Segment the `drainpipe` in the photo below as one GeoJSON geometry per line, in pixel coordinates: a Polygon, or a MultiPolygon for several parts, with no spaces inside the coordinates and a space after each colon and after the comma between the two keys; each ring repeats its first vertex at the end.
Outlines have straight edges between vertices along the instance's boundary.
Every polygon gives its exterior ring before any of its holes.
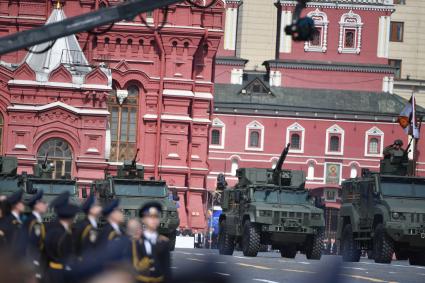
{"type": "MultiPolygon", "coordinates": [[[[161,125],[162,105],[163,91],[164,87],[165,65],[165,50],[161,39],[158,32],[158,24],[155,20],[155,28],[154,35],[155,41],[157,45],[160,49],[160,77],[158,97],[157,114],[157,122],[156,143],[156,147],[157,147],[155,156],[154,173],[155,179],[159,180],[159,171],[161,151],[161,125]]],[[[157,15],[159,15],[159,10],[157,10],[157,15]]]]}

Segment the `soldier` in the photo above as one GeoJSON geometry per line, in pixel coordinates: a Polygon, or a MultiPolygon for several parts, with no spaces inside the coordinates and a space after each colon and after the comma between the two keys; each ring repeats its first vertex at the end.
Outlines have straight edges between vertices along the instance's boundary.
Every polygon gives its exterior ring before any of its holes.
{"type": "Polygon", "coordinates": [[[162,211],[161,205],[156,202],[149,202],[142,206],[138,215],[141,217],[144,228],[142,236],[139,240],[133,239],[131,242],[131,263],[136,272],[136,282],[168,282],[170,278],[170,250],[168,238],[158,234],[158,229],[160,222],[159,218],[162,211]]]}
{"type": "Polygon", "coordinates": [[[54,208],[57,216],[56,220],[48,226],[45,242],[45,252],[47,264],[46,277],[46,282],[66,282],[66,272],[69,270],[68,265],[74,254],[72,231],[71,226],[75,216],[79,210],[79,208],[69,202],[69,193],[63,193],[53,200],[51,204],[54,208]]]}
{"type": "Polygon", "coordinates": [[[137,219],[131,219],[127,222],[126,233],[130,240],[131,239],[135,239],[137,240],[141,238],[143,231],[142,226],[139,220],[137,219]]]}
{"type": "Polygon", "coordinates": [[[393,144],[386,147],[385,148],[383,151],[383,154],[385,158],[391,158],[391,156],[394,156],[394,153],[397,152],[401,151],[404,155],[405,150],[402,148],[403,144],[402,140],[398,139],[396,140],[395,140],[393,144]]]}
{"type": "Polygon", "coordinates": [[[18,253],[22,252],[17,250],[23,248],[18,242],[23,239],[20,230],[22,226],[21,215],[24,211],[25,207],[22,199],[24,191],[20,190],[7,197],[6,202],[7,206],[11,209],[1,218],[0,223],[0,241],[4,244],[14,252],[20,254],[18,253]]]}
{"type": "Polygon", "coordinates": [[[73,235],[74,235],[75,250],[77,255],[81,258],[83,254],[88,252],[94,250],[96,247],[98,236],[98,218],[102,212],[102,208],[97,203],[94,195],[90,195],[81,207],[86,216],[84,219],[76,223],[73,235]]]}
{"type": "Polygon", "coordinates": [[[27,246],[26,253],[28,255],[30,262],[34,265],[36,273],[36,278],[41,280],[42,276],[42,270],[44,266],[42,257],[42,253],[44,249],[44,242],[46,234],[46,230],[45,225],[43,222],[42,217],[47,211],[48,206],[47,206],[46,202],[42,200],[43,195],[43,191],[41,190],[31,197],[27,204],[32,210],[32,212],[25,221],[23,225],[23,231],[26,237],[25,237],[27,246]]]}
{"type": "Polygon", "coordinates": [[[122,232],[120,226],[124,221],[124,216],[119,207],[119,200],[114,198],[108,205],[103,208],[102,214],[106,218],[108,223],[104,226],[100,233],[99,238],[99,244],[103,245],[108,243],[108,242],[118,238],[122,235],[122,232]]]}

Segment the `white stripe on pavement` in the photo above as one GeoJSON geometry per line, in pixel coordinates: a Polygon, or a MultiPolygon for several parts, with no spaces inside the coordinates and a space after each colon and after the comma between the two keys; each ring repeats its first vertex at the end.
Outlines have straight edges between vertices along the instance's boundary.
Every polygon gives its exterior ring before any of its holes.
{"type": "Polygon", "coordinates": [[[229,276],[231,275],[227,273],[215,272],[216,274],[224,276],[229,276]]]}
{"type": "Polygon", "coordinates": [[[366,268],[354,267],[342,267],[345,269],[350,269],[357,270],[366,271],[367,269],[366,268]]]}
{"type": "Polygon", "coordinates": [[[239,256],[233,256],[234,258],[247,259],[251,259],[251,258],[239,256]]]}
{"type": "Polygon", "coordinates": [[[270,283],[280,283],[278,282],[264,279],[253,279],[253,281],[256,281],[270,283]]]}

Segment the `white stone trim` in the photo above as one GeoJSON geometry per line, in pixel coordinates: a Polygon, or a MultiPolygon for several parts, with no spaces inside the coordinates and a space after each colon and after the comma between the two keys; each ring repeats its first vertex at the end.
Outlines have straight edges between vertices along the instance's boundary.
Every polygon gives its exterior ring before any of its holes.
{"type": "Polygon", "coordinates": [[[326,137],[325,150],[325,154],[330,155],[343,155],[344,153],[344,139],[345,133],[343,129],[339,126],[336,124],[332,125],[334,126],[329,127],[326,131],[326,137]],[[330,135],[333,134],[340,134],[341,137],[340,142],[340,151],[338,152],[329,151],[329,147],[330,135]]]}
{"type": "MultiPolygon", "coordinates": [[[[369,0],[355,1],[358,2],[354,4],[352,0],[342,0],[338,1],[334,0],[332,1],[324,1],[324,3],[318,2],[308,2],[306,7],[314,7],[336,9],[348,9],[372,11],[389,11],[391,12],[395,10],[392,0],[369,0]],[[365,4],[363,3],[372,3],[379,5],[365,4]]],[[[279,0],[277,1],[286,6],[295,6],[297,3],[297,1],[291,0],[279,0]]]]}
{"type": "Polygon", "coordinates": [[[57,107],[65,109],[76,114],[89,115],[108,115],[110,114],[108,110],[86,109],[77,108],[59,101],[39,106],[33,105],[16,104],[8,107],[8,110],[15,111],[28,111],[37,112],[44,111],[57,107]]]}
{"type": "Polygon", "coordinates": [[[176,115],[172,115],[164,114],[166,115],[161,115],[161,120],[169,120],[186,121],[192,121],[192,118],[191,118],[187,116],[176,115]]]}
{"type": "Polygon", "coordinates": [[[209,142],[209,148],[214,149],[224,149],[225,145],[225,139],[226,127],[224,122],[223,122],[218,118],[214,118],[212,122],[212,129],[216,128],[220,128],[221,130],[220,139],[220,145],[212,145],[210,141],[209,142]]]}
{"type": "Polygon", "coordinates": [[[313,46],[311,45],[311,41],[305,41],[304,48],[305,51],[310,52],[321,52],[325,53],[327,50],[327,43],[328,27],[329,23],[327,15],[325,12],[321,11],[318,8],[314,11],[312,11],[307,14],[308,17],[310,17],[314,20],[315,24],[316,27],[320,27],[321,31],[320,35],[321,39],[320,41],[321,45],[319,46],[313,46]]]}
{"type": "Polygon", "coordinates": [[[10,80],[9,79],[8,84],[15,85],[22,85],[37,86],[58,87],[63,88],[84,89],[89,89],[108,90],[112,90],[112,87],[107,85],[87,84],[77,84],[73,83],[57,82],[49,82],[51,81],[44,82],[28,80],[10,80]]]}
{"type": "Polygon", "coordinates": [[[264,149],[264,135],[265,129],[263,125],[257,121],[251,121],[246,127],[245,147],[245,150],[250,151],[263,151],[264,149]],[[258,147],[250,147],[249,145],[250,131],[253,130],[259,130],[260,132],[260,137],[259,143],[260,141],[260,146],[258,147]]]}
{"type": "Polygon", "coordinates": [[[368,157],[378,157],[380,158],[382,156],[384,143],[384,132],[382,131],[377,127],[372,127],[372,128],[366,131],[365,135],[364,146],[365,144],[364,151],[364,155],[368,157]],[[371,153],[369,153],[369,137],[379,137],[380,140],[379,153],[375,154],[371,153]]]}
{"type": "Polygon", "coordinates": [[[211,93],[205,92],[194,92],[194,97],[198,99],[202,99],[211,100],[213,99],[213,95],[211,93]]]}
{"type": "Polygon", "coordinates": [[[226,8],[225,17],[224,42],[224,49],[227,50],[235,50],[236,48],[237,26],[238,12],[238,8],[236,7],[228,7],[230,8],[226,8]]]}
{"type": "Polygon", "coordinates": [[[359,15],[350,10],[349,12],[342,15],[339,23],[340,27],[339,34],[339,42],[338,51],[339,53],[360,54],[361,48],[362,28],[363,24],[359,15]],[[355,48],[344,48],[345,30],[347,29],[355,29],[355,48]],[[352,21],[346,21],[350,19],[352,21]]]}
{"type": "Polygon", "coordinates": [[[195,96],[193,92],[192,91],[184,90],[168,89],[164,89],[163,91],[163,95],[166,96],[170,96],[187,97],[193,97],[195,96]]]}
{"type": "Polygon", "coordinates": [[[231,84],[235,84],[242,85],[243,81],[243,69],[237,69],[235,68],[231,70],[231,84]]]}
{"type": "Polygon", "coordinates": [[[286,10],[288,11],[282,11],[281,16],[280,40],[279,52],[282,53],[291,53],[292,49],[292,38],[290,35],[286,35],[285,30],[286,26],[291,24],[292,22],[292,11],[286,10]]]}
{"type": "Polygon", "coordinates": [[[195,123],[211,123],[211,120],[206,118],[194,118],[191,120],[195,123]]]}
{"type": "Polygon", "coordinates": [[[22,150],[26,150],[27,148],[27,146],[23,144],[15,144],[14,149],[22,150]]]}
{"type": "Polygon", "coordinates": [[[300,149],[299,150],[293,149],[290,148],[289,151],[291,153],[304,153],[304,148],[305,132],[305,128],[303,128],[300,124],[296,123],[293,123],[293,124],[286,128],[286,143],[284,144],[288,144],[291,140],[291,132],[294,132],[301,133],[300,145],[300,149]]]}
{"type": "Polygon", "coordinates": [[[390,28],[390,24],[391,20],[390,16],[381,16],[379,19],[378,41],[377,52],[377,57],[382,58],[388,58],[389,52],[389,48],[390,28]]]}

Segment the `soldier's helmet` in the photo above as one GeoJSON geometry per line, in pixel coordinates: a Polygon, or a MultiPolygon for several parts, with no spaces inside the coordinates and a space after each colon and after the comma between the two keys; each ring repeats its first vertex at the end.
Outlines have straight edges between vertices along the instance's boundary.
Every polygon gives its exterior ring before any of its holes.
{"type": "Polygon", "coordinates": [[[394,141],[394,145],[404,146],[403,145],[403,144],[402,140],[398,139],[394,141]]]}

